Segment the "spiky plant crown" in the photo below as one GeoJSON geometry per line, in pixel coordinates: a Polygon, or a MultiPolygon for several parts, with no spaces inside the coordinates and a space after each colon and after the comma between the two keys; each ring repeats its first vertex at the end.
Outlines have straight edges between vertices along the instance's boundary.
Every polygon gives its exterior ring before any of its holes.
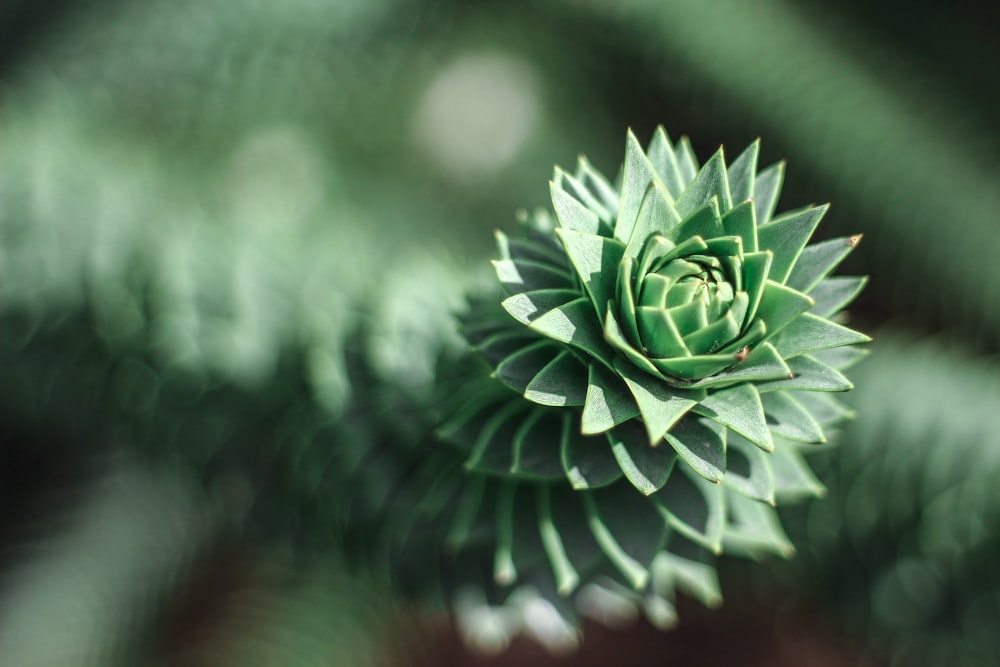
{"type": "Polygon", "coordinates": [[[498,232],[500,258],[493,263],[505,295],[477,297],[462,318],[462,333],[491,367],[491,376],[463,386],[451,400],[438,435],[464,450],[468,472],[500,486],[494,517],[494,573],[497,583],[513,583],[548,561],[557,591],[565,596],[600,573],[623,579],[628,589],[645,592],[646,607],[655,619],[669,621],[674,587],[685,588],[710,604],[719,597],[710,555],[724,551],[751,555],[792,552],[773,508],[775,502],[822,492],[801,454],[802,444],[825,443],[825,429],[851,414],[831,393],[852,388],[840,371],[864,353],[857,346],[871,339],[831,319],[861,291],[865,277],[827,277],[860,238],[842,238],[806,245],[827,207],[809,207],[773,216],[784,172],[782,163],[757,171],[758,142],[727,166],[721,149],[700,168],[686,139],[674,144],[660,127],[645,152],[630,131],[620,186],[615,187],[582,157],[574,175],[557,168],[550,186],[554,215],[544,210],[522,216],[523,234],[515,239],[498,232]],[[514,544],[513,524],[537,524],[536,549],[514,544]],[[535,521],[515,513],[515,507],[534,513],[535,521]]]}

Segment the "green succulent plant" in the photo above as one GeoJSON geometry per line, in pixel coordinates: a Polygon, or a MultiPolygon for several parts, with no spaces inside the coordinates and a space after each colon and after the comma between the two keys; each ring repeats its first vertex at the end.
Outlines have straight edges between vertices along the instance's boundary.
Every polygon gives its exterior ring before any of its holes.
{"type": "Polygon", "coordinates": [[[832,394],[853,387],[841,372],[863,354],[868,337],[831,319],[863,289],[865,277],[828,277],[861,238],[852,236],[806,245],[827,207],[809,207],[773,216],[784,172],[782,163],[757,171],[758,142],[727,166],[721,149],[700,168],[686,139],[674,145],[661,127],[645,151],[629,132],[621,184],[616,188],[582,157],[574,175],[557,168],[551,186],[553,210],[521,215],[524,234],[514,239],[498,232],[500,258],[493,263],[505,294],[476,297],[462,318],[462,334],[490,365],[491,375],[453,392],[438,435],[464,449],[469,472],[505,484],[496,521],[495,579],[511,584],[521,571],[508,527],[525,519],[504,516],[516,506],[512,498],[535,487],[540,543],[555,576],[555,589],[566,595],[577,588],[597,562],[607,565],[632,589],[653,591],[662,610],[677,585],[712,603],[719,595],[708,555],[725,551],[751,555],[792,552],[772,507],[779,501],[822,492],[802,456],[803,445],[826,442],[825,429],[851,414],[832,394]],[[598,548],[596,562],[574,552],[579,532],[590,533],[598,548]],[[558,496],[563,504],[580,504],[576,519],[555,516],[549,498],[558,496]]]}

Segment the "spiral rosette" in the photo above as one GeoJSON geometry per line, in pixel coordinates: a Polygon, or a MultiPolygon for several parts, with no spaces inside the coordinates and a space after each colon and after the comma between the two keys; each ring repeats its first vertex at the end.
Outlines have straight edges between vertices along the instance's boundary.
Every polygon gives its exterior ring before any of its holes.
{"type": "MultiPolygon", "coordinates": [[[[462,333],[493,371],[451,395],[438,436],[459,449],[471,478],[498,486],[491,502],[495,581],[510,584],[548,562],[557,591],[566,596],[601,572],[646,596],[646,610],[670,617],[666,606],[678,586],[710,603],[719,598],[711,554],[792,553],[773,508],[776,503],[823,492],[802,456],[808,445],[826,442],[826,430],[851,414],[832,394],[853,387],[841,372],[863,355],[868,337],[834,320],[862,289],[867,278],[828,276],[856,245],[860,236],[806,245],[827,207],[808,207],[774,216],[783,176],[783,163],[757,171],[758,142],[727,166],[721,149],[700,168],[686,139],[674,144],[660,127],[645,152],[630,131],[620,186],[614,186],[582,157],[574,175],[557,168],[551,186],[553,210],[522,215],[523,234],[515,239],[498,232],[500,258],[493,263],[507,296],[475,298],[462,318],[462,333]],[[536,517],[532,550],[518,549],[514,535],[523,530],[525,510],[536,517]]],[[[459,504],[471,515],[480,499],[459,504]]]]}

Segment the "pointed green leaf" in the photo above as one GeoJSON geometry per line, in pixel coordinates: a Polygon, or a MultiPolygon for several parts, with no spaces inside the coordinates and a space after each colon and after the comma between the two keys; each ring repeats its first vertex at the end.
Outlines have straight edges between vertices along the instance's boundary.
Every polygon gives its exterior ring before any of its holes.
{"type": "Polygon", "coordinates": [[[754,197],[754,182],[757,166],[760,143],[760,139],[757,139],[746,148],[732,163],[727,169],[731,198],[734,203],[746,202],[754,197]]]}
{"type": "Polygon", "coordinates": [[[526,260],[548,265],[566,272],[570,270],[564,253],[557,247],[549,243],[541,243],[533,239],[511,239],[499,229],[494,232],[501,259],[516,261],[526,260]]]}
{"type": "Polygon", "coordinates": [[[863,334],[807,312],[792,320],[782,331],[774,343],[776,349],[786,360],[804,353],[843,346],[870,342],[870,338],[863,334]]]}
{"type": "Polygon", "coordinates": [[[812,354],[816,360],[839,371],[843,371],[848,369],[868,355],[869,349],[864,347],[850,346],[841,347],[818,351],[812,354]]]}
{"type": "Polygon", "coordinates": [[[482,340],[476,347],[490,365],[495,367],[505,359],[529,346],[540,342],[530,331],[509,328],[491,335],[482,340]]]}
{"type": "Polygon", "coordinates": [[[555,576],[557,589],[560,595],[568,595],[579,585],[580,577],[568,556],[560,534],[553,520],[549,485],[538,485],[536,495],[539,532],[543,546],[553,570],[555,576]]]}
{"type": "Polygon", "coordinates": [[[654,506],[674,530],[714,553],[720,553],[725,519],[725,498],[722,485],[711,482],[682,465],[677,468],[660,491],[651,497],[654,506]]]}
{"type": "Polygon", "coordinates": [[[622,472],[608,445],[606,439],[580,436],[572,432],[570,415],[567,415],[561,437],[561,461],[567,478],[574,489],[593,489],[611,484],[622,476],[622,472]]]}
{"type": "Polygon", "coordinates": [[[683,180],[670,139],[663,127],[659,126],[656,130],[647,150],[648,159],[653,166],[655,171],[666,187],[672,201],[682,194],[689,180],[683,180]]]}
{"type": "Polygon", "coordinates": [[[617,359],[615,366],[625,381],[637,404],[649,438],[649,443],[654,445],[660,442],[666,432],[697,403],[698,394],[672,388],[655,378],[639,372],[617,359]]]}
{"type": "Polygon", "coordinates": [[[621,324],[630,343],[637,346],[641,345],[636,318],[636,298],[634,286],[634,275],[637,264],[635,258],[627,257],[620,263],[617,289],[618,303],[621,324]]]}
{"type": "Polygon", "coordinates": [[[615,238],[624,243],[628,242],[632,235],[642,202],[651,183],[657,179],[654,168],[647,158],[634,134],[629,130],[627,134],[625,159],[622,175],[622,192],[614,234],[615,238]]]}
{"type": "Polygon", "coordinates": [[[737,236],[742,239],[744,252],[751,253],[758,251],[757,225],[752,201],[745,201],[725,213],[722,218],[722,223],[725,234],[731,236],[737,236]]]}
{"type": "Polygon", "coordinates": [[[589,376],[585,403],[581,420],[581,432],[586,435],[590,435],[603,433],[628,420],[639,416],[639,409],[621,379],[601,366],[591,364],[589,368],[589,376]]]}
{"type": "Polygon", "coordinates": [[[674,321],[665,310],[658,308],[644,307],[639,308],[636,315],[639,321],[643,335],[639,337],[640,342],[644,344],[643,352],[653,357],[666,358],[690,356],[690,352],[676,327],[674,321]]]}
{"type": "Polygon", "coordinates": [[[829,207],[828,204],[816,207],[810,207],[786,213],[758,228],[758,241],[760,248],[772,251],[774,255],[770,275],[774,281],[784,284],[819,222],[829,207]]]}
{"type": "Polygon", "coordinates": [[[495,375],[502,382],[520,393],[524,392],[536,375],[551,362],[559,352],[558,348],[545,341],[541,341],[527,346],[504,359],[496,368],[495,375]]]}
{"type": "Polygon", "coordinates": [[[786,378],[791,374],[791,370],[779,354],[770,343],[762,343],[753,349],[749,356],[742,362],[737,363],[726,370],[715,375],[688,385],[692,388],[721,388],[738,383],[751,382],[762,382],[786,378]]]}
{"type": "Polygon", "coordinates": [[[782,529],[778,515],[772,506],[745,496],[731,489],[726,489],[726,500],[729,516],[723,540],[725,551],[754,558],[770,552],[787,558],[795,554],[795,549],[782,529]]]}
{"type": "MultiPolygon", "coordinates": [[[[653,580],[653,587],[665,591],[681,590],[710,608],[718,606],[722,601],[721,589],[715,564],[701,551],[691,557],[685,557],[674,552],[680,540],[676,535],[671,541],[670,550],[661,551],[654,560],[651,569],[653,580]]],[[[686,551],[698,548],[688,543],[686,551]]]]}
{"type": "Polygon", "coordinates": [[[706,419],[688,417],[675,425],[665,436],[667,440],[683,461],[701,476],[713,483],[721,480],[725,472],[726,462],[726,430],[706,419]]]}
{"type": "Polygon", "coordinates": [[[515,294],[505,299],[501,305],[510,315],[520,322],[526,325],[554,308],[561,306],[580,297],[579,291],[566,289],[546,289],[515,294]]]}
{"type": "Polygon", "coordinates": [[[586,298],[580,298],[553,309],[531,322],[530,328],[535,331],[557,341],[571,345],[587,353],[592,357],[609,366],[614,355],[605,342],[599,323],[594,317],[591,302],[586,298]]]}
{"type": "Polygon", "coordinates": [[[696,406],[692,411],[711,419],[743,436],[766,451],[773,451],[774,445],[765,418],[763,407],[757,389],[754,385],[745,384],[712,392],[696,406]]]}
{"type": "Polygon", "coordinates": [[[662,184],[655,180],[650,185],[644,196],[633,228],[627,242],[625,256],[637,258],[651,235],[655,233],[664,235],[681,222],[681,218],[674,208],[672,200],[662,184]]]}
{"type": "Polygon", "coordinates": [[[550,265],[526,260],[493,260],[493,264],[498,278],[508,292],[512,294],[530,291],[558,288],[572,288],[572,281],[570,276],[559,269],[554,268],[550,265]]]}
{"type": "Polygon", "coordinates": [[[702,167],[685,191],[677,200],[675,206],[682,217],[687,217],[715,197],[718,201],[718,207],[725,211],[732,208],[725,162],[721,147],[702,167]]]}
{"type": "Polygon", "coordinates": [[[720,202],[714,197],[702,206],[686,215],[682,221],[667,232],[665,236],[672,241],[679,244],[688,239],[699,236],[703,239],[711,239],[725,235],[719,211],[720,202]]]}
{"type": "Polygon", "coordinates": [[[797,502],[810,497],[821,497],[826,491],[825,487],[815,476],[793,443],[779,440],[776,444],[776,448],[771,458],[772,469],[774,474],[776,491],[776,498],[779,503],[792,502],[797,502]]]}
{"type": "Polygon", "coordinates": [[[787,324],[810,308],[814,303],[812,298],[786,286],[769,279],[766,281],[760,303],[755,316],[766,322],[768,338],[773,337],[784,328],[787,324]]]}
{"type": "Polygon", "coordinates": [[[843,277],[839,276],[824,279],[810,291],[809,296],[815,300],[815,304],[811,309],[813,313],[822,317],[830,317],[841,310],[852,302],[864,288],[868,281],[868,277],[843,277]]]}
{"type": "Polygon", "coordinates": [[[736,363],[736,358],[731,354],[710,354],[658,359],[651,359],[652,364],[664,375],[673,378],[684,380],[696,381],[716,375],[736,363]]]}
{"type": "Polygon", "coordinates": [[[603,318],[609,301],[615,297],[615,284],[618,273],[618,266],[624,254],[624,246],[615,240],[591,234],[586,234],[566,229],[558,229],[557,234],[562,242],[579,277],[591,298],[599,318],[603,318]]]}
{"type": "Polygon", "coordinates": [[[822,428],[803,405],[796,400],[789,392],[765,392],[761,397],[768,423],[773,433],[796,441],[808,443],[822,443],[826,442],[822,428]]]}
{"type": "Polygon", "coordinates": [[[587,521],[596,540],[603,552],[635,589],[639,590],[643,589],[648,581],[649,574],[645,567],[625,552],[615,539],[615,537],[602,520],[598,511],[592,494],[584,492],[581,496],[587,521]]]}
{"type": "Polygon", "coordinates": [[[603,175],[590,164],[586,157],[581,155],[578,160],[576,177],[601,204],[607,211],[616,211],[619,206],[619,197],[617,192],[603,175]]]}
{"type": "Polygon", "coordinates": [[[832,394],[824,392],[803,391],[794,393],[796,399],[810,414],[816,422],[823,426],[835,424],[854,417],[856,413],[832,394]]]}
{"type": "Polygon", "coordinates": [[[613,347],[620,352],[639,369],[657,377],[661,377],[659,372],[645,356],[634,348],[625,337],[613,313],[616,309],[615,304],[611,303],[605,319],[604,334],[604,339],[613,347]]]}
{"type": "Polygon", "coordinates": [[[820,362],[811,355],[805,354],[790,360],[788,364],[794,376],[789,379],[765,383],[758,385],[759,391],[764,392],[779,390],[828,391],[846,391],[853,388],[853,384],[838,371],[820,362]]]}
{"type": "Polygon", "coordinates": [[[768,250],[754,253],[745,253],[743,261],[744,289],[748,295],[748,307],[744,321],[745,325],[752,323],[756,317],[757,311],[765,289],[773,256],[768,250]]]}
{"type": "Polygon", "coordinates": [[[770,221],[778,201],[783,181],[785,165],[784,160],[768,167],[756,175],[754,183],[754,192],[753,197],[756,217],[758,224],[762,225],[770,221]]]}
{"type": "Polygon", "coordinates": [[[585,404],[587,389],[587,368],[569,352],[564,351],[557,356],[532,379],[524,391],[525,398],[541,405],[554,406],[577,406],[585,404]]]}
{"type": "Polygon", "coordinates": [[[727,439],[726,473],[722,483],[746,497],[775,505],[775,481],[770,461],[771,455],[764,452],[737,433],[730,432],[727,439]]]}
{"type": "Polygon", "coordinates": [[[599,219],[609,226],[612,222],[612,217],[610,212],[596,196],[579,180],[557,166],[553,180],[556,186],[584,205],[584,207],[597,215],[599,219]]]}
{"type": "Polygon", "coordinates": [[[675,155],[677,159],[679,169],[686,188],[695,178],[699,170],[698,161],[690,142],[690,138],[685,135],[680,138],[675,147],[675,155]]]}
{"type": "Polygon", "coordinates": [[[598,216],[595,212],[590,210],[581,202],[561,188],[554,182],[550,182],[550,190],[554,211],[562,229],[568,229],[587,234],[597,234],[600,230],[600,221],[598,216]]]}
{"type": "Polygon", "coordinates": [[[849,237],[837,238],[806,246],[788,278],[786,284],[800,291],[807,293],[832,271],[860,242],[861,235],[849,237]]]}
{"type": "Polygon", "coordinates": [[[612,451],[627,479],[645,496],[656,492],[663,486],[670,474],[677,457],[676,453],[668,447],[655,447],[650,445],[641,425],[633,421],[622,425],[608,433],[608,439],[611,444],[612,451]]]}

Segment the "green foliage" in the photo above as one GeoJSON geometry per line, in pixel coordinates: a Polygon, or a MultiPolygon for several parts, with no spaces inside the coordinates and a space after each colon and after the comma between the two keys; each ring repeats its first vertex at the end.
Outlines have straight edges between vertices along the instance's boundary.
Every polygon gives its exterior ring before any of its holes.
{"type": "Polygon", "coordinates": [[[462,333],[492,369],[495,380],[460,382],[449,388],[438,436],[458,449],[475,485],[489,484],[485,495],[477,491],[476,502],[496,496],[486,515],[487,533],[494,540],[493,569],[496,584],[536,581],[539,560],[552,566],[545,588],[566,595],[610,570],[625,587],[647,594],[646,606],[655,620],[668,619],[674,583],[712,603],[718,586],[687,586],[678,573],[723,551],[751,555],[791,553],[773,508],[777,498],[788,499],[820,490],[799,451],[802,444],[825,442],[824,430],[849,413],[830,393],[852,387],[839,372],[861,353],[852,347],[869,339],[826,318],[847,302],[826,277],[857,242],[856,237],[806,246],[825,208],[808,208],[772,217],[780,186],[780,165],[757,172],[755,143],[727,168],[721,150],[700,169],[685,141],[674,146],[660,128],[646,152],[629,133],[620,191],[582,159],[574,176],[557,169],[552,184],[553,215],[543,210],[524,217],[523,237],[498,236],[501,257],[493,263],[506,296],[478,296],[462,319],[462,333]],[[538,533],[516,542],[512,526],[537,523],[522,513],[537,514],[538,533]],[[732,191],[744,200],[733,207],[732,191]]]}

